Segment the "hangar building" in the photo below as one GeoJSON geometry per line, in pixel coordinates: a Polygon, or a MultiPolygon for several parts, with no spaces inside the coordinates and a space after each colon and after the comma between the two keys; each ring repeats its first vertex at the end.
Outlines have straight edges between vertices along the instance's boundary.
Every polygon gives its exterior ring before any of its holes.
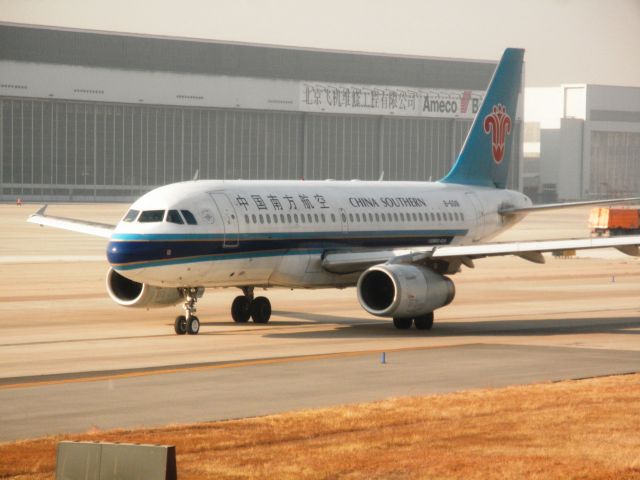
{"type": "Polygon", "coordinates": [[[560,200],[582,200],[638,196],[640,189],[640,88],[619,86],[584,84],[573,84],[554,87],[526,88],[525,93],[524,164],[523,173],[524,190],[534,198],[539,191],[539,199],[544,202],[560,200]]]}
{"type": "MultiPolygon", "coordinates": [[[[200,178],[238,179],[377,179],[383,171],[385,180],[437,180],[447,172],[458,153],[497,62],[344,52],[17,25],[4,23],[0,27],[0,199],[79,201],[123,201],[132,199],[157,186],[192,178],[197,170],[200,178]]],[[[514,163],[510,175],[509,187],[520,188],[520,129],[515,128],[514,163]]]]}

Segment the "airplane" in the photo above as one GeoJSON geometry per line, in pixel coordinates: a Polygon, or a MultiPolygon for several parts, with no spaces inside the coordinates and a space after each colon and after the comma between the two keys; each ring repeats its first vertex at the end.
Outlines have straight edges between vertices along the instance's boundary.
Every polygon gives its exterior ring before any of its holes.
{"type": "Polygon", "coordinates": [[[474,259],[499,255],[513,255],[537,263],[544,263],[543,253],[562,250],[614,247],[626,254],[639,256],[640,236],[498,243],[487,242],[532,212],[580,205],[617,203],[640,200],[631,198],[534,206],[526,194],[506,189],[522,76],[524,49],[507,48],[499,62],[456,162],[446,176],[437,182],[405,181],[315,181],[193,180],[159,187],[137,199],[116,226],[46,215],[47,204],[29,218],[29,222],[108,238],[106,255],[110,266],[106,280],[107,292],[116,303],[126,307],[150,308],[183,305],[184,313],[174,320],[175,334],[197,334],[201,328],[195,309],[206,288],[237,287],[243,292],[231,304],[231,318],[238,323],[268,323],[272,307],[267,297],[254,295],[255,289],[280,287],[313,289],[356,287],[358,301],[367,313],[392,319],[397,329],[431,330],[434,320],[434,311],[451,303],[456,293],[451,277],[464,267],[474,267],[474,259]]]}

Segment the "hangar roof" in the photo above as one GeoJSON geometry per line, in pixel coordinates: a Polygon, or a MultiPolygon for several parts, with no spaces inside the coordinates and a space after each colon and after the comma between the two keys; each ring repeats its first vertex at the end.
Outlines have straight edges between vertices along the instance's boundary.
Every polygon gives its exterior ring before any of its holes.
{"type": "Polygon", "coordinates": [[[311,49],[131,34],[0,23],[0,59],[16,61],[112,68],[117,69],[221,75],[294,80],[303,80],[345,83],[455,89],[485,89],[497,63],[492,61],[466,60],[311,49]]]}

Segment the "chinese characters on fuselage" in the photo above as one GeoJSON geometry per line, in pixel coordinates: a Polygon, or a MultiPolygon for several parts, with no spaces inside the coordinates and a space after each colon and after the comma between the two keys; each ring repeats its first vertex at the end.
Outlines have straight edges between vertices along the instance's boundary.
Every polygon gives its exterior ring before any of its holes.
{"type": "Polygon", "coordinates": [[[281,196],[270,194],[265,196],[261,195],[255,195],[245,196],[238,194],[235,198],[236,205],[246,211],[250,209],[282,211],[325,209],[330,208],[324,195],[316,194],[311,196],[303,194],[291,195],[281,195],[281,196]]]}

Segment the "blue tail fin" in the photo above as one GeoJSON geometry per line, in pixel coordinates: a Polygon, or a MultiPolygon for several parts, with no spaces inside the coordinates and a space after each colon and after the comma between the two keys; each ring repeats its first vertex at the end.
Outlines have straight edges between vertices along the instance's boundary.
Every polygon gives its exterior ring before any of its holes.
{"type": "Polygon", "coordinates": [[[440,182],[505,188],[511,156],[518,99],[521,88],[522,69],[524,50],[507,48],[494,73],[479,111],[475,118],[461,151],[454,166],[440,182]]]}

